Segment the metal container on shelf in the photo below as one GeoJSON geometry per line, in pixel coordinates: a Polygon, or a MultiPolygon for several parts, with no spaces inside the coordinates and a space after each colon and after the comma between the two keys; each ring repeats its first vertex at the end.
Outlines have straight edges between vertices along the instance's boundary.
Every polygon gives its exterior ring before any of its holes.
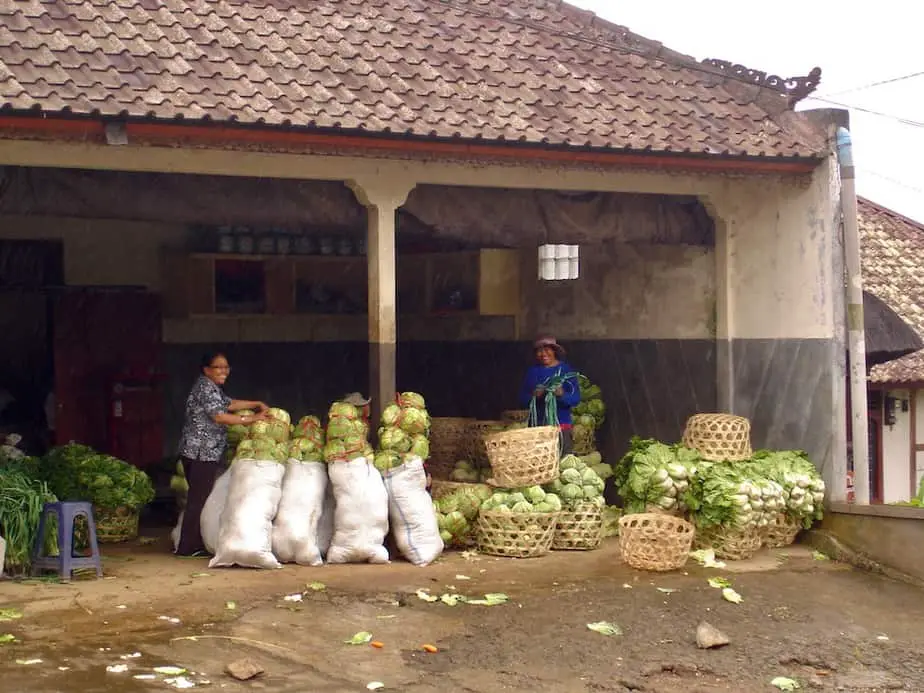
{"type": "Polygon", "coordinates": [[[337,246],[337,254],[341,256],[348,256],[352,255],[354,249],[352,240],[348,237],[343,237],[339,239],[337,246]]]}
{"type": "Polygon", "coordinates": [[[312,255],[317,253],[317,244],[315,238],[306,234],[300,234],[295,241],[295,252],[300,255],[312,255]]]}
{"type": "Polygon", "coordinates": [[[275,239],[276,245],[276,253],[282,255],[289,255],[292,251],[292,237],[283,231],[278,231],[275,239]]]}
{"type": "Polygon", "coordinates": [[[251,231],[245,227],[238,227],[235,232],[237,244],[237,252],[241,254],[249,255],[254,253],[254,237],[251,231]]]}
{"type": "Polygon", "coordinates": [[[333,238],[329,237],[322,237],[320,240],[320,255],[333,255],[335,250],[335,242],[333,238]]]}
{"type": "Polygon", "coordinates": [[[229,254],[235,252],[235,239],[233,233],[232,228],[228,226],[221,226],[218,230],[218,253],[229,254]]]}
{"type": "Polygon", "coordinates": [[[276,244],[274,235],[271,231],[263,233],[258,236],[257,247],[257,253],[261,255],[273,255],[276,251],[276,244]]]}

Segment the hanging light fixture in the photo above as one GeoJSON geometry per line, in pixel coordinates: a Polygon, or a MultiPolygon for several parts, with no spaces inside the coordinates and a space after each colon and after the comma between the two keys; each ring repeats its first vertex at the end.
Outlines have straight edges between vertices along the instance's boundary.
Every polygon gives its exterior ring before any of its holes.
{"type": "Polygon", "coordinates": [[[578,280],[580,272],[579,245],[553,244],[545,244],[538,247],[538,276],[541,281],[548,281],[578,280]]]}

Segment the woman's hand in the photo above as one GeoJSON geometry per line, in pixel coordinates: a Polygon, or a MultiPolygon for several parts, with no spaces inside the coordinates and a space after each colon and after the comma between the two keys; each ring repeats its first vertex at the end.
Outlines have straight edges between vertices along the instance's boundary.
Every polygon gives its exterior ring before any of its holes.
{"type": "Polygon", "coordinates": [[[270,408],[266,403],[258,401],[255,405],[254,409],[260,413],[265,412],[270,408]]]}
{"type": "Polygon", "coordinates": [[[555,397],[559,397],[563,396],[564,392],[562,386],[558,386],[554,391],[555,397]]]}
{"type": "Polygon", "coordinates": [[[545,387],[541,385],[540,385],[535,388],[534,392],[534,396],[537,398],[541,398],[545,396],[545,387]]]}

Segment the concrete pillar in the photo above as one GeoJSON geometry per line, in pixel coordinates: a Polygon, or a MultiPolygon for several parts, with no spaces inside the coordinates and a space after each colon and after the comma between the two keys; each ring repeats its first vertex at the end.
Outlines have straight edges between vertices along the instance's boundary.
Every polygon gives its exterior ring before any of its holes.
{"type": "Polygon", "coordinates": [[[393,399],[397,388],[396,373],[397,314],[396,285],[396,215],[415,183],[370,177],[346,182],[359,200],[367,209],[368,314],[369,378],[373,431],[379,420],[382,409],[393,399]]]}

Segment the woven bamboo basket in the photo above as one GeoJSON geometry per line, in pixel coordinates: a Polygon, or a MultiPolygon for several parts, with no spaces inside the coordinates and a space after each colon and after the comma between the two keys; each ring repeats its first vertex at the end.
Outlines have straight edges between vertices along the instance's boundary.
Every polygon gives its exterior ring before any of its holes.
{"type": "Polygon", "coordinates": [[[662,572],[680,569],[685,565],[693,543],[695,529],[692,524],[682,519],[668,515],[641,513],[622,517],[619,521],[620,531],[620,549],[624,561],[634,569],[662,572]]]}
{"type": "Polygon", "coordinates": [[[761,535],[763,546],[770,548],[782,548],[793,544],[802,528],[801,523],[785,514],[781,513],[776,515],[770,525],[762,530],[761,535]]]}
{"type": "Polygon", "coordinates": [[[494,511],[480,511],[476,523],[476,545],[479,552],[490,555],[518,558],[528,558],[546,555],[550,552],[559,513],[506,513],[494,511]]]}
{"type": "Polygon", "coordinates": [[[457,482],[433,479],[430,492],[433,499],[437,500],[456,491],[467,488],[473,490],[481,488],[491,488],[486,484],[457,482]]]}
{"type": "Polygon", "coordinates": [[[586,455],[596,451],[596,432],[593,428],[582,426],[576,426],[572,428],[572,439],[574,454],[579,455],[586,455]]]}
{"type": "Polygon", "coordinates": [[[598,548],[603,541],[604,527],[602,509],[596,503],[581,503],[574,510],[561,512],[556,525],[551,547],[554,550],[593,550],[598,548]]]}
{"type": "Polygon", "coordinates": [[[477,468],[483,469],[490,466],[490,461],[487,455],[484,442],[485,437],[505,428],[508,424],[499,420],[477,420],[471,426],[467,454],[474,463],[477,468]]]}
{"type": "Polygon", "coordinates": [[[443,479],[448,478],[457,460],[468,458],[471,453],[472,427],[476,420],[472,418],[450,417],[437,417],[431,419],[430,438],[430,457],[428,461],[428,466],[433,477],[443,479]]]}
{"type": "Polygon", "coordinates": [[[484,446],[492,471],[492,477],[488,482],[495,486],[513,488],[547,483],[552,481],[558,477],[560,456],[559,443],[559,427],[546,426],[520,429],[496,433],[484,437],[484,446]]]}
{"type": "Polygon", "coordinates": [[[506,410],[501,413],[501,421],[507,424],[525,424],[528,422],[529,414],[529,410],[506,410]]]}
{"type": "Polygon", "coordinates": [[[697,450],[703,458],[714,461],[739,461],[749,459],[752,455],[750,439],[750,422],[747,418],[726,414],[696,414],[688,419],[683,436],[683,444],[687,447],[697,450]]]}
{"type": "Polygon", "coordinates": [[[761,548],[762,542],[761,533],[755,528],[749,528],[745,530],[735,529],[726,529],[719,527],[701,531],[697,533],[696,544],[698,548],[712,548],[718,558],[730,560],[746,560],[752,557],[761,548]]]}
{"type": "Polygon", "coordinates": [[[96,526],[97,539],[99,543],[118,543],[128,541],[137,537],[139,533],[140,510],[123,507],[112,509],[106,509],[94,505],[94,518],[96,526]]]}

